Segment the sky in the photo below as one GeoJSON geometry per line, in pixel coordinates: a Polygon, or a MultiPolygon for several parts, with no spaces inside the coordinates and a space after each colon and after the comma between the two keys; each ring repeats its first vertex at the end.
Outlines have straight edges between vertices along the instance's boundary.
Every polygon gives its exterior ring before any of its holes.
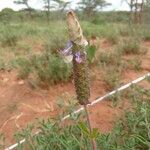
{"type": "MultiPolygon", "coordinates": [[[[120,2],[123,0],[106,0],[106,1],[111,3],[112,4],[111,6],[104,9],[104,10],[108,11],[106,10],[129,10],[129,9],[128,5],[124,2],[125,3],[120,2]]],[[[18,10],[26,7],[23,6],[25,5],[17,5],[13,3],[13,0],[0,0],[0,10],[4,9],[5,8],[12,8],[14,10],[18,10]]],[[[30,6],[36,9],[42,9],[43,7],[43,1],[41,0],[29,0],[29,2],[30,6]]],[[[63,0],[66,1],[70,1],[72,2],[71,9],[73,9],[77,7],[77,2],[81,1],[79,0],[63,0]]]]}

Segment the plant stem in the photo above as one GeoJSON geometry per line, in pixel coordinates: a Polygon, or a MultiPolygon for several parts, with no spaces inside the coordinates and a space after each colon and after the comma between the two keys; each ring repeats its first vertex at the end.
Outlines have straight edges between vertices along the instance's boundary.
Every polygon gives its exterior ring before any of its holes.
{"type": "MultiPolygon", "coordinates": [[[[87,105],[84,105],[84,109],[86,114],[88,126],[90,131],[90,136],[92,132],[92,129],[89,115],[87,107],[87,105]]],[[[89,138],[91,139],[92,150],[96,150],[97,149],[96,142],[93,138],[89,138]]]]}

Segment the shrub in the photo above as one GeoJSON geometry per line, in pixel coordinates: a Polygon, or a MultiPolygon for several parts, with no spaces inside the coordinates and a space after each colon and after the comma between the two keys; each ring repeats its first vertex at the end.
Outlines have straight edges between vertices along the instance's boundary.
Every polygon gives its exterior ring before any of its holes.
{"type": "Polygon", "coordinates": [[[5,140],[6,140],[5,136],[1,133],[0,134],[0,149],[4,149],[5,147],[5,140]]]}
{"type": "Polygon", "coordinates": [[[140,48],[140,41],[137,41],[139,40],[132,38],[128,38],[130,39],[125,39],[121,44],[119,48],[120,53],[127,54],[140,54],[141,53],[140,48]]]}
{"type": "MultiPolygon", "coordinates": [[[[108,67],[105,69],[104,78],[105,83],[106,81],[107,89],[110,90],[117,88],[121,83],[120,78],[121,80],[121,74],[120,70],[116,70],[116,69],[112,67],[108,67]]],[[[119,69],[118,67],[117,69],[119,69]]]]}
{"type": "Polygon", "coordinates": [[[3,27],[3,30],[1,34],[0,39],[2,46],[16,46],[18,39],[19,38],[17,32],[14,30],[8,25],[5,27],[3,27]]]}
{"type": "Polygon", "coordinates": [[[103,33],[105,38],[112,44],[117,44],[119,41],[119,34],[117,29],[116,31],[116,29],[113,25],[111,26],[106,27],[108,28],[105,27],[103,32],[105,33],[103,33]]]}
{"type": "Polygon", "coordinates": [[[19,72],[18,77],[22,79],[24,79],[28,77],[32,70],[32,65],[30,61],[26,58],[22,57],[21,57],[16,60],[17,66],[17,67],[19,70],[19,72]]]}
{"type": "Polygon", "coordinates": [[[140,58],[134,58],[136,59],[129,60],[128,63],[129,66],[127,66],[131,69],[134,69],[135,71],[139,71],[143,68],[141,68],[142,60],[141,62],[140,58]]]}
{"type": "Polygon", "coordinates": [[[119,38],[117,34],[118,33],[112,32],[112,33],[108,31],[108,32],[105,36],[108,41],[112,44],[117,44],[119,40],[119,38]]]}
{"type": "Polygon", "coordinates": [[[115,52],[111,52],[105,53],[107,52],[101,52],[99,55],[99,60],[101,64],[105,65],[109,65],[120,66],[122,63],[121,55],[119,53],[115,52]]]}
{"type": "Polygon", "coordinates": [[[46,53],[40,56],[33,56],[32,60],[32,64],[34,69],[35,74],[37,75],[40,80],[46,84],[55,84],[59,82],[64,82],[68,81],[71,74],[71,72],[70,65],[65,63],[63,59],[60,57],[53,55],[49,53],[46,53]]]}
{"type": "Polygon", "coordinates": [[[58,54],[58,51],[64,48],[65,46],[66,37],[64,36],[54,35],[50,37],[46,40],[46,41],[44,46],[46,50],[52,53],[53,54],[58,54]]]}
{"type": "Polygon", "coordinates": [[[71,73],[70,65],[65,63],[63,59],[62,58],[51,54],[46,52],[41,55],[34,55],[29,57],[31,58],[18,58],[16,61],[19,71],[18,77],[23,78],[23,79],[28,78],[28,76],[33,74],[36,79],[36,76],[38,80],[43,84],[49,86],[47,85],[52,85],[61,82],[65,82],[69,80],[71,73]]]}
{"type": "Polygon", "coordinates": [[[150,41],[150,30],[148,29],[149,30],[144,30],[142,36],[145,41],[150,41]]]}

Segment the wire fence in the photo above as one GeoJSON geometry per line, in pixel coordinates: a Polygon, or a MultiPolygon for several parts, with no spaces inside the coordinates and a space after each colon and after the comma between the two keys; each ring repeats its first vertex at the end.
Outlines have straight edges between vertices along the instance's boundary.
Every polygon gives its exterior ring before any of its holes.
{"type": "MultiPolygon", "coordinates": [[[[148,73],[143,76],[136,79],[132,81],[127,84],[124,85],[119,88],[116,88],[118,89],[111,91],[113,92],[108,93],[105,95],[101,97],[98,97],[94,100],[93,100],[91,104],[88,104],[88,107],[92,106],[100,102],[113,95],[130,87],[130,86],[140,82],[145,79],[149,77],[150,77],[150,73],[148,73]]],[[[71,115],[74,115],[79,113],[85,109],[82,107],[72,112],[71,114],[67,115],[60,120],[63,121],[71,117],[71,115]]],[[[16,143],[5,149],[6,150],[14,150],[19,144],[23,144],[26,140],[27,139],[24,139],[22,140],[18,143],[16,143]]],[[[36,132],[33,136],[38,134],[41,132],[37,131],[39,132],[36,132]]]]}

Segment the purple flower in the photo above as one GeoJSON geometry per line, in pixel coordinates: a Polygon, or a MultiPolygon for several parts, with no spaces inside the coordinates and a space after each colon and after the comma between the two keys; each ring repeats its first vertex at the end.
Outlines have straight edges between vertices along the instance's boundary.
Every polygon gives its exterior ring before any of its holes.
{"type": "Polygon", "coordinates": [[[77,63],[81,63],[82,62],[81,53],[78,51],[75,55],[75,59],[77,63]]]}
{"type": "Polygon", "coordinates": [[[66,56],[69,55],[73,54],[72,53],[72,47],[73,45],[71,41],[68,41],[66,45],[66,48],[61,51],[62,54],[66,56]]]}

